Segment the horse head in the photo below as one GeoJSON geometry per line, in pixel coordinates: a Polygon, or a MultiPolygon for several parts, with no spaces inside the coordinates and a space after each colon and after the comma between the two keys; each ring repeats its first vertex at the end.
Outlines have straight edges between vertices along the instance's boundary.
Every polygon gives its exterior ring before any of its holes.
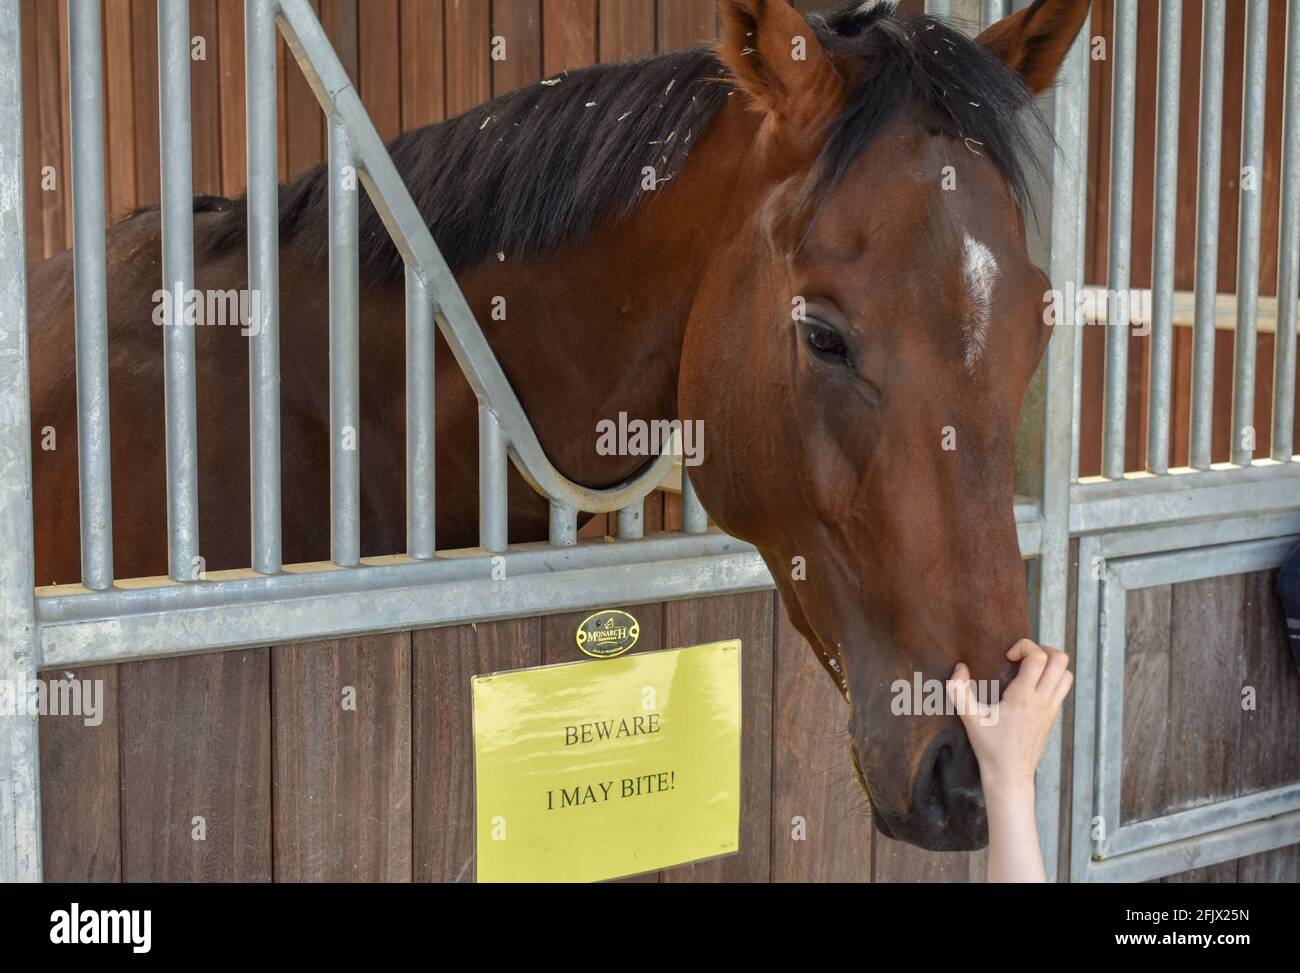
{"type": "Polygon", "coordinates": [[[914,705],[912,687],[941,684],[965,660],[976,679],[1004,684],[1014,673],[1004,654],[1028,630],[1026,581],[1013,514],[1014,451],[1021,402],[1050,336],[1043,310],[1050,283],[1028,257],[1024,211],[1033,145],[1043,127],[1032,97],[1051,84],[1087,13],[1089,0],[1039,0],[972,40],[939,20],[895,11],[890,3],[858,2],[806,21],[784,0],[724,0],[718,55],[759,120],[732,201],[750,214],[716,246],[690,315],[679,383],[681,416],[704,421],[706,451],[691,480],[718,525],[757,546],[772,572],[793,625],[809,640],[850,705],[849,736],[855,764],[881,832],[930,849],[974,849],[987,842],[987,825],[977,763],[957,716],[914,705]]]}

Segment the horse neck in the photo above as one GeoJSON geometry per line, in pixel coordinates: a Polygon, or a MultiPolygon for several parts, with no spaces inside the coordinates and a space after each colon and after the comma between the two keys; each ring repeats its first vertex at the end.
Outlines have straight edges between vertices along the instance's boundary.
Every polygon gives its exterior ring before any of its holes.
{"type": "Polygon", "coordinates": [[[749,212],[737,202],[737,189],[758,122],[733,97],[718,112],[678,174],[661,185],[626,218],[607,224],[586,240],[563,246],[545,257],[522,261],[494,260],[458,273],[461,285],[539,433],[560,468],[591,483],[627,474],[636,464],[604,464],[590,459],[590,437],[581,435],[581,449],[569,450],[567,443],[602,419],[617,419],[619,412],[647,419],[675,419],[677,375],[687,321],[712,253],[737,230],[749,212]],[[493,319],[494,300],[505,297],[506,321],[493,319]],[[547,407],[559,399],[566,402],[563,418],[549,416],[547,407]]]}

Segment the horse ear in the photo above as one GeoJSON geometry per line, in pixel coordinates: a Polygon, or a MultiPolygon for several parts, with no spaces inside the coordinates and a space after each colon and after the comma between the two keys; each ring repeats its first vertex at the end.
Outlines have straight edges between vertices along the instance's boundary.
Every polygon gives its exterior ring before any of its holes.
{"type": "Polygon", "coordinates": [[[1059,68],[1089,12],[1090,0],[1036,0],[1031,5],[991,26],[977,37],[977,41],[1019,74],[1035,95],[1054,84],[1059,68]]]}
{"type": "Polygon", "coordinates": [[[822,132],[842,111],[845,89],[815,31],[786,0],[720,0],[721,35],[716,48],[718,57],[738,83],[739,87],[772,119],[786,145],[793,150],[803,146],[815,153],[820,149],[822,132]]]}

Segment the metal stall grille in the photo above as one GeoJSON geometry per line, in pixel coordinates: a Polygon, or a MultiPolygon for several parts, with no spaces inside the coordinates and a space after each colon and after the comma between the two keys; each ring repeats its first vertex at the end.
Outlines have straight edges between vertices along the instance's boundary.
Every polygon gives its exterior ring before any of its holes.
{"type": "MultiPolygon", "coordinates": [[[[198,573],[194,346],[188,328],[165,329],[169,577],[117,583],[111,548],[99,4],[69,0],[76,284],[77,403],[81,465],[82,583],[34,591],[24,243],[20,0],[0,0],[0,235],[0,678],[19,682],[45,670],[569,610],[607,602],[640,602],[770,587],[771,579],[754,549],[712,529],[684,476],[682,532],[641,537],[641,506],[673,464],[666,455],[632,481],[608,490],[588,490],[567,480],[552,466],[307,0],[249,0],[246,4],[249,286],[262,294],[259,327],[250,347],[253,552],[246,571],[198,573]],[[331,563],[282,564],[279,406],[276,47],[277,24],[328,119],[330,238],[331,563]],[[407,308],[407,552],[389,558],[360,558],[358,453],[342,448],[338,430],[356,426],[359,414],[357,190],[345,188],[355,172],[405,260],[407,308]],[[480,545],[468,552],[435,550],[433,475],[433,327],[439,328],[479,401],[480,545]],[[550,543],[510,544],[505,478],[509,461],[550,503],[550,543]],[[618,513],[619,543],[577,541],[578,512],[618,513]],[[508,562],[507,581],[492,580],[501,558],[508,562]]],[[[1089,822],[1109,798],[1101,768],[1118,759],[1101,631],[1105,600],[1150,572],[1206,569],[1164,552],[1197,548],[1212,565],[1259,564],[1276,557],[1281,541],[1300,532],[1300,503],[1291,429],[1274,426],[1272,460],[1234,455],[1234,462],[1170,471],[1156,430],[1150,471],[1123,470],[1125,385],[1108,378],[1105,478],[1078,477],[1081,327],[1053,339],[1042,371],[1041,448],[1028,460],[1038,487],[1015,507],[1022,554],[1036,560],[1036,630],[1041,642],[1066,645],[1072,538],[1079,538],[1079,558],[1108,557],[1098,582],[1079,572],[1078,698],[1074,744],[1070,872],[1077,879],[1176,871],[1163,848],[1190,839],[1227,856],[1300,839],[1298,795],[1289,791],[1090,842],[1089,822]]],[[[1057,285],[1083,281],[1089,48],[1087,29],[1068,58],[1059,88],[1045,103],[1056,142],[1039,254],[1057,285]]],[[[187,286],[193,275],[187,6],[159,2],[165,287],[187,286]]],[[[0,879],[39,879],[41,872],[36,718],[0,719],[0,879]]],[[[1293,402],[1299,180],[1291,172],[1284,195],[1283,275],[1277,305],[1278,358],[1274,410],[1293,402]]],[[[1131,164],[1134,3],[1119,0],[1114,161],[1120,174],[1131,164]]],[[[1061,759],[1059,733],[1039,769],[1040,828],[1051,873],[1057,857],[1061,759]]],[[[1288,20],[1286,159],[1300,160],[1299,16],[1288,20]]],[[[1214,280],[1196,286],[1197,403],[1213,390],[1201,338],[1214,328],[1214,280]]],[[[1153,293],[1153,333],[1164,350],[1173,310],[1171,254],[1161,250],[1153,293]]],[[[1126,282],[1126,230],[1112,226],[1111,290],[1126,282]]],[[[1256,404],[1245,391],[1255,362],[1241,355],[1235,414],[1246,423],[1256,404]]],[[[1239,343],[1254,337],[1259,303],[1239,292],[1239,343]]],[[[1152,415],[1168,415],[1168,368],[1152,378],[1152,415]]],[[[1206,92],[1205,155],[1216,155],[1214,90],[1206,92]]],[[[1177,106],[1162,98],[1162,160],[1167,158],[1177,106]]],[[[1131,213],[1132,179],[1114,181],[1115,212],[1131,213]]],[[[1009,13],[1009,2],[986,0],[980,10],[986,23],[1009,13]]],[[[1207,205],[1197,241],[1212,247],[1215,229],[1207,205]]],[[[1127,345],[1113,338],[1107,348],[1117,375],[1127,345]]],[[[1168,231],[1173,217],[1163,194],[1156,224],[1168,231]]],[[[1244,241],[1259,230],[1243,207],[1244,241]]],[[[1182,3],[1166,0],[1163,10],[1176,23],[1182,3]]],[[[1246,246],[1243,273],[1249,293],[1251,249],[1246,246]]],[[[1127,308],[1111,307],[1107,320],[1124,321],[1127,308]]],[[[1223,0],[1205,4],[1222,23],[1223,0]]]]}
{"type": "MultiPolygon", "coordinates": [[[[1159,6],[1151,288],[1132,291],[1136,66],[1139,10],[1137,0],[1115,0],[1111,43],[1110,220],[1105,281],[1078,289],[1088,295],[1075,321],[1073,347],[1057,338],[1052,348],[1074,357],[1074,378],[1052,388],[1053,399],[1073,393],[1072,472],[1050,482],[1067,484],[1069,533],[1078,540],[1076,666],[1069,874],[1072,880],[1143,880],[1243,856],[1300,841],[1300,786],[1292,783],[1207,802],[1142,820],[1125,820],[1121,803],[1121,770],[1125,733],[1126,595],[1136,589],[1275,569],[1300,539],[1300,464],[1294,454],[1295,366],[1300,210],[1300,8],[1287,4],[1280,167],[1267,174],[1264,149],[1268,0],[1246,0],[1235,294],[1218,294],[1221,169],[1224,151],[1225,0],[1204,0],[1202,20],[1195,216],[1195,292],[1175,292],[1180,97],[1180,43],[1192,3],[1164,0],[1159,6]],[[1106,326],[1100,476],[1079,476],[1083,324],[1106,326]],[[1171,467],[1174,327],[1191,324],[1189,465],[1171,467]],[[1212,462],[1216,328],[1234,330],[1231,388],[1231,447],[1227,462],[1212,462]],[[1261,218],[1266,174],[1281,182],[1276,300],[1260,300],[1261,218]],[[1275,353],[1271,410],[1256,398],[1257,339],[1264,305],[1271,311],[1275,353]],[[1130,323],[1149,330],[1147,402],[1130,403],[1130,323]],[[1136,470],[1125,438],[1133,433],[1128,411],[1146,406],[1145,462],[1136,470]],[[1254,440],[1270,414],[1272,435],[1254,440]]],[[[1064,89],[1086,98],[1088,61],[1076,61],[1064,89]]],[[[1054,235],[1052,279],[1084,281],[1082,262],[1059,267],[1054,235]]],[[[1065,206],[1058,189],[1053,212],[1065,206]]]]}

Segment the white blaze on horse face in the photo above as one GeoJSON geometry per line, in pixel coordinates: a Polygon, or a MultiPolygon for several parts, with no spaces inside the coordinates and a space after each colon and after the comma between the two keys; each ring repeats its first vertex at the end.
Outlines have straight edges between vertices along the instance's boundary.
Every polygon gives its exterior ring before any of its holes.
{"type": "Polygon", "coordinates": [[[965,367],[972,372],[983,353],[991,320],[992,293],[1000,272],[991,250],[968,234],[964,238],[963,261],[963,278],[967,296],[967,310],[962,322],[965,347],[965,367]]]}

